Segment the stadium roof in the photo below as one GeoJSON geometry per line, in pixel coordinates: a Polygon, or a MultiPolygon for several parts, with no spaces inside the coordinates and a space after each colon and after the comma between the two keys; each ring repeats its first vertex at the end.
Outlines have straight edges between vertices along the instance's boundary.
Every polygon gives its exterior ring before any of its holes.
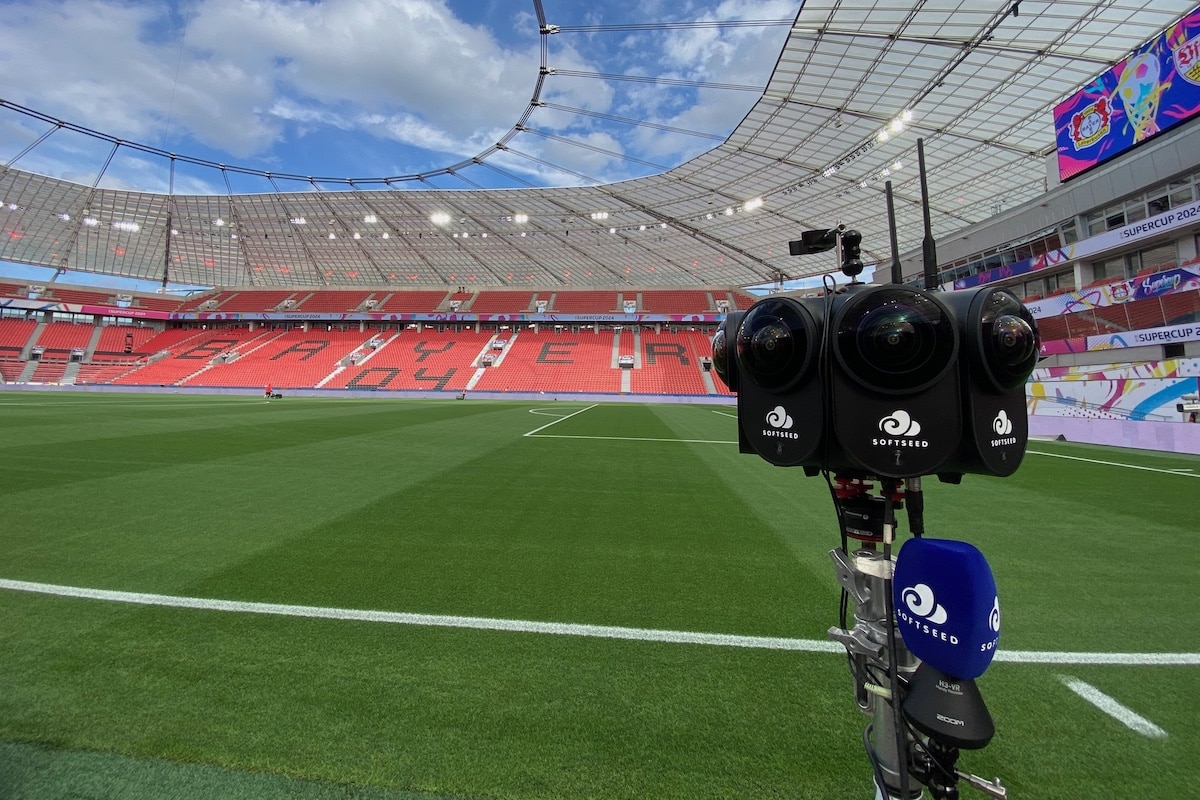
{"type": "MultiPolygon", "coordinates": [[[[923,139],[935,236],[944,236],[1039,196],[1047,189],[1047,159],[1055,150],[1053,105],[1193,9],[1192,0],[1037,2],[809,0],[801,6],[769,81],[751,110],[725,141],[675,169],[618,183],[552,188],[430,190],[426,175],[355,179],[261,173],[263,192],[195,195],[140,192],[107,187],[102,174],[92,186],[22,171],[17,156],[0,169],[0,260],[150,280],[199,285],[242,286],[608,286],[745,285],[834,271],[832,254],[792,257],[786,245],[802,231],[843,223],[862,232],[865,262],[890,262],[884,182],[893,182],[901,252],[919,247],[922,231],[916,140],[923,139]]],[[[554,73],[543,49],[542,73],[534,77],[534,100],[503,142],[441,175],[484,165],[522,133],[543,81],[554,73]]],[[[110,154],[131,147],[172,173],[185,158],[89,131],[112,144],[110,154]]],[[[0,100],[3,106],[60,129],[68,124],[0,100]]],[[[540,1],[534,1],[544,37],[556,35],[540,1]]],[[[197,163],[219,173],[229,187],[225,166],[197,163]]]]}

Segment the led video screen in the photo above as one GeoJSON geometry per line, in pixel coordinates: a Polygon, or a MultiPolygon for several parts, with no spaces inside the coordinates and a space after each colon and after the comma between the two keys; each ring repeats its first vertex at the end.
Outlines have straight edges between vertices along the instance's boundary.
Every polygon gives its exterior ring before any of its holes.
{"type": "Polygon", "coordinates": [[[1127,58],[1099,76],[1054,109],[1060,179],[1066,181],[1200,114],[1200,11],[1199,7],[1127,58]]]}

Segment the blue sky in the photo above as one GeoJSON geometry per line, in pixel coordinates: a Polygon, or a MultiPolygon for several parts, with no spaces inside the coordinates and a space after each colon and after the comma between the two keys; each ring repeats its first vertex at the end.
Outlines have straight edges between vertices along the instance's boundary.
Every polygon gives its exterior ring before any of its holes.
{"type": "MultiPolygon", "coordinates": [[[[0,97],[76,125],[171,152],[278,173],[336,177],[400,176],[434,171],[476,156],[505,135],[526,111],[539,75],[541,37],[531,0],[195,0],[187,2],[120,0],[25,0],[0,3],[0,97]]],[[[528,126],[554,136],[522,134],[513,147],[571,172],[559,172],[529,159],[509,155],[491,161],[526,183],[555,186],[584,182],[572,172],[602,181],[619,180],[658,170],[605,152],[672,167],[716,145],[713,139],[616,122],[613,118],[633,119],[724,138],[757,100],[758,92],[550,75],[540,95],[551,106],[535,110],[528,126]]],[[[787,25],[717,29],[567,31],[546,37],[549,67],[562,72],[665,77],[680,81],[765,86],[787,32],[787,25]]],[[[577,0],[543,0],[547,21],[565,27],[729,20],[791,20],[799,7],[795,0],[705,0],[599,4],[577,0]]],[[[24,169],[90,183],[106,159],[110,145],[59,131],[17,162],[24,169]]],[[[168,178],[163,162],[123,148],[105,173],[104,185],[165,192],[168,178]]],[[[7,161],[45,130],[46,124],[4,111],[0,116],[0,159],[7,161]]],[[[213,170],[177,168],[175,191],[224,192],[223,180],[213,170]]],[[[525,185],[484,168],[470,173],[471,181],[488,186],[525,185]]],[[[445,188],[469,188],[451,177],[434,183],[445,188]]]]}
{"type": "MultiPolygon", "coordinates": [[[[510,131],[527,109],[538,79],[544,37],[549,68],[562,72],[670,78],[687,86],[556,74],[547,76],[528,126],[542,133],[519,133],[511,147],[533,158],[501,153],[462,173],[472,184],[485,187],[552,186],[628,179],[675,166],[713,147],[741,121],[766,84],[788,31],[788,25],[630,30],[645,23],[747,20],[792,21],[798,0],[646,0],[636,3],[542,0],[547,21],[568,30],[541,37],[531,0],[0,0],[0,98],[65,122],[170,153],[276,173],[347,178],[391,177],[433,172],[477,156],[510,131]],[[695,84],[750,86],[757,90],[716,89],[695,84]],[[569,30],[581,26],[625,26],[620,30],[569,30]],[[644,120],[663,127],[632,126],[619,119],[644,120]]],[[[12,163],[19,168],[91,185],[165,193],[172,186],[168,160],[122,146],[106,168],[111,144],[66,129],[54,133],[12,163]]],[[[47,123],[0,108],[0,163],[8,163],[51,128],[47,123]]],[[[176,193],[225,193],[221,171],[177,162],[173,184],[176,193]]],[[[234,191],[272,191],[265,180],[228,173],[234,191]]],[[[0,265],[0,274],[46,280],[52,272],[0,265]]],[[[471,188],[454,177],[436,176],[425,185],[435,188],[471,188]]],[[[300,182],[280,181],[283,191],[312,188],[300,182]]],[[[84,283],[89,278],[71,273],[61,280],[84,283]]],[[[419,182],[401,182],[396,187],[419,190],[419,182]]]]}

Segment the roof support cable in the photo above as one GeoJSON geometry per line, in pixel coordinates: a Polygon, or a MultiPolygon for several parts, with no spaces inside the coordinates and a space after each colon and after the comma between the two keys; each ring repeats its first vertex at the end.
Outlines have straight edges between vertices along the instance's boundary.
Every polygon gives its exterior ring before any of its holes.
{"type": "Polygon", "coordinates": [[[55,125],[47,130],[15,156],[3,165],[5,173],[21,158],[33,150],[46,140],[49,136],[63,127],[62,122],[56,122],[55,125]]]}

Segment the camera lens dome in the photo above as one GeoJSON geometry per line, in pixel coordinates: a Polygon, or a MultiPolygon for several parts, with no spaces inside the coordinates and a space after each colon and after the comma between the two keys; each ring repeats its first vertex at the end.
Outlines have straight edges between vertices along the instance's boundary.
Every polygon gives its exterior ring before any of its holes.
{"type": "Polygon", "coordinates": [[[713,367],[721,380],[727,387],[729,386],[730,364],[729,359],[730,355],[728,343],[729,339],[725,326],[721,326],[714,335],[711,342],[713,367]]]}
{"type": "Polygon", "coordinates": [[[848,374],[868,388],[891,393],[920,392],[945,375],[954,363],[958,345],[955,327],[945,307],[931,295],[908,287],[886,286],[862,292],[848,300],[840,312],[835,327],[837,357],[848,374]]]}
{"type": "Polygon", "coordinates": [[[786,298],[762,300],[746,313],[738,330],[736,344],[737,359],[741,374],[763,389],[776,392],[788,389],[806,375],[814,360],[816,340],[819,334],[811,314],[797,303],[786,298]]]}
{"type": "Polygon", "coordinates": [[[979,318],[979,339],[983,360],[998,388],[1012,390],[1022,385],[1028,378],[1036,364],[1039,355],[1040,343],[1032,315],[1018,299],[1008,291],[996,290],[986,297],[979,318]]]}

